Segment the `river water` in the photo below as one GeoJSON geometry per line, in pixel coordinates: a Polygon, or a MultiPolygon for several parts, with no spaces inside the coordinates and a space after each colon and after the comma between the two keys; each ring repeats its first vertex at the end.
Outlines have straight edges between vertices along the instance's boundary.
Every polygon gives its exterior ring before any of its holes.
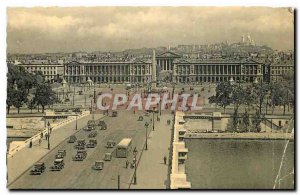
{"type": "MultiPolygon", "coordinates": [[[[186,170],[188,181],[190,181],[193,189],[272,189],[274,184],[275,179],[279,169],[282,156],[286,142],[283,140],[239,140],[199,139],[186,139],[185,142],[189,150],[188,154],[188,158],[186,162],[186,170]]],[[[294,142],[289,142],[286,152],[281,171],[281,177],[287,176],[276,184],[276,188],[285,189],[290,189],[294,188],[294,175],[289,173],[293,171],[294,165],[294,142]]]]}

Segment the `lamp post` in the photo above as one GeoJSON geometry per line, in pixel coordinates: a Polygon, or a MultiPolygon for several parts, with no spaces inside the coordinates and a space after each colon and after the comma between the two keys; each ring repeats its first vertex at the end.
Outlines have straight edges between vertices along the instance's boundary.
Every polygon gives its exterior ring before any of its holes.
{"type": "Polygon", "coordinates": [[[94,86],[94,105],[96,102],[96,96],[95,83],[94,86]]]}
{"type": "Polygon", "coordinates": [[[135,159],[134,162],[135,166],[134,177],[134,183],[136,186],[137,182],[137,173],[136,175],[137,169],[137,160],[136,155],[137,157],[137,151],[135,150],[134,149],[133,153],[135,157],[133,158],[135,159]]]}
{"type": "Polygon", "coordinates": [[[148,150],[147,142],[148,136],[147,130],[149,125],[149,123],[147,122],[145,123],[146,135],[146,141],[145,150],[148,150]]]}
{"type": "Polygon", "coordinates": [[[48,128],[48,150],[50,150],[50,124],[49,120],[47,124],[48,128]]]}
{"type": "Polygon", "coordinates": [[[155,123],[154,122],[154,106],[153,108],[153,112],[152,110],[153,115],[152,120],[152,129],[154,132],[154,127],[155,123]]]}
{"type": "Polygon", "coordinates": [[[78,115],[76,113],[76,124],[75,128],[77,131],[78,127],[77,122],[77,117],[78,115]]]}

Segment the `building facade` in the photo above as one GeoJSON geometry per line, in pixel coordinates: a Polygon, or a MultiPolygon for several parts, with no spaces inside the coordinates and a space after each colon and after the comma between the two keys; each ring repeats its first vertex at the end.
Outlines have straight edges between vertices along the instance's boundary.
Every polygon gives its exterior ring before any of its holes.
{"type": "Polygon", "coordinates": [[[33,64],[30,63],[26,64],[16,64],[16,66],[18,66],[22,67],[28,72],[34,74],[39,71],[41,71],[42,72],[44,76],[46,81],[52,81],[60,77],[64,76],[64,65],[60,64],[43,64],[45,63],[40,64],[32,63],[33,64]]]}
{"type": "Polygon", "coordinates": [[[85,83],[89,78],[95,83],[127,83],[125,82],[134,83],[144,83],[151,82],[152,78],[152,63],[148,61],[136,60],[138,61],[126,62],[76,62],[76,61],[65,64],[65,80],[70,83],[85,83]]]}
{"type": "Polygon", "coordinates": [[[238,81],[252,82],[261,80],[263,75],[262,72],[262,64],[254,61],[230,61],[222,60],[206,61],[198,60],[194,61],[182,60],[174,61],[174,68],[173,81],[177,83],[180,82],[186,83],[191,82],[222,82],[231,80],[238,81]]]}
{"type": "Polygon", "coordinates": [[[172,52],[166,52],[156,57],[158,69],[162,71],[169,71],[172,75],[172,81],[176,83],[205,82],[219,82],[228,81],[232,79],[235,81],[241,81],[250,82],[262,80],[263,74],[262,68],[263,64],[252,60],[213,60],[187,59],[182,58],[181,56],[172,52]]]}

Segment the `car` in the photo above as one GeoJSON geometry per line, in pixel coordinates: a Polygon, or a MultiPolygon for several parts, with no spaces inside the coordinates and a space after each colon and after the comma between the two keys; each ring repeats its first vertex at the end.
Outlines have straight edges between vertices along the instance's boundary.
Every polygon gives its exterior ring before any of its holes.
{"type": "Polygon", "coordinates": [[[75,161],[82,161],[86,158],[87,154],[86,150],[78,150],[75,156],[72,157],[72,160],[75,161]]]}
{"type": "Polygon", "coordinates": [[[112,140],[108,140],[106,146],[104,147],[109,148],[113,148],[116,144],[116,142],[112,140]]]}
{"type": "Polygon", "coordinates": [[[95,131],[91,132],[88,136],[89,138],[93,138],[97,136],[97,132],[95,131]]]}
{"type": "Polygon", "coordinates": [[[86,146],[85,140],[81,139],[82,140],[78,140],[76,146],[75,144],[74,148],[80,150],[84,150],[85,148],[85,144],[86,146]]]}
{"type": "Polygon", "coordinates": [[[91,139],[93,140],[89,140],[89,144],[88,142],[86,146],[88,148],[95,148],[97,144],[97,140],[91,139]]]}
{"type": "Polygon", "coordinates": [[[71,135],[69,138],[68,143],[75,143],[77,139],[75,135],[71,135]]]}
{"type": "Polygon", "coordinates": [[[31,171],[30,169],[30,175],[40,175],[44,172],[46,168],[44,163],[42,162],[38,162],[36,163],[35,163],[32,169],[31,171]]]}
{"type": "Polygon", "coordinates": [[[58,152],[56,156],[56,159],[61,159],[65,157],[66,155],[66,150],[58,150],[58,152]]]}
{"type": "Polygon", "coordinates": [[[95,161],[95,163],[92,167],[92,169],[97,170],[102,170],[104,167],[104,161],[95,161]]]}
{"type": "Polygon", "coordinates": [[[105,161],[111,161],[112,157],[112,153],[105,153],[104,160],[105,161]]]}
{"type": "Polygon", "coordinates": [[[63,159],[55,159],[54,164],[54,165],[50,167],[50,170],[53,171],[59,171],[63,169],[64,167],[64,163],[63,159]]]}
{"type": "Polygon", "coordinates": [[[90,129],[95,128],[96,124],[95,120],[89,120],[87,124],[87,127],[90,129]]]}
{"type": "Polygon", "coordinates": [[[106,130],[107,129],[107,125],[106,124],[103,120],[99,120],[97,124],[98,127],[99,125],[100,129],[101,130],[106,130]]]}
{"type": "Polygon", "coordinates": [[[117,117],[118,116],[118,112],[117,111],[113,111],[112,113],[112,117],[117,117]]]}

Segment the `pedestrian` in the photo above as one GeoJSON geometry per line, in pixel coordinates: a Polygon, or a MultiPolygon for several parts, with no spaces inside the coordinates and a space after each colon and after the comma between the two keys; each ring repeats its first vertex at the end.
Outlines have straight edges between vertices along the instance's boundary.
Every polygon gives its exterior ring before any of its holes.
{"type": "Polygon", "coordinates": [[[52,132],[52,128],[50,128],[50,135],[52,132]]]}
{"type": "Polygon", "coordinates": [[[129,162],[130,161],[126,160],[126,170],[128,168],[129,162]]]}
{"type": "Polygon", "coordinates": [[[48,133],[45,134],[45,139],[48,140],[48,133]]]}
{"type": "Polygon", "coordinates": [[[167,157],[165,155],[164,157],[163,161],[164,159],[164,163],[166,166],[167,157]]]}
{"type": "Polygon", "coordinates": [[[42,139],[40,137],[39,142],[39,147],[41,145],[42,139]]]}
{"type": "Polygon", "coordinates": [[[137,153],[137,151],[136,146],[133,151],[133,153],[137,153]]]}
{"type": "Polygon", "coordinates": [[[29,147],[30,148],[32,148],[32,140],[30,140],[29,147]]]}
{"type": "Polygon", "coordinates": [[[135,110],[133,110],[133,114],[135,114],[135,110]]]}
{"type": "Polygon", "coordinates": [[[43,138],[43,132],[41,132],[40,137],[43,138]]]}

